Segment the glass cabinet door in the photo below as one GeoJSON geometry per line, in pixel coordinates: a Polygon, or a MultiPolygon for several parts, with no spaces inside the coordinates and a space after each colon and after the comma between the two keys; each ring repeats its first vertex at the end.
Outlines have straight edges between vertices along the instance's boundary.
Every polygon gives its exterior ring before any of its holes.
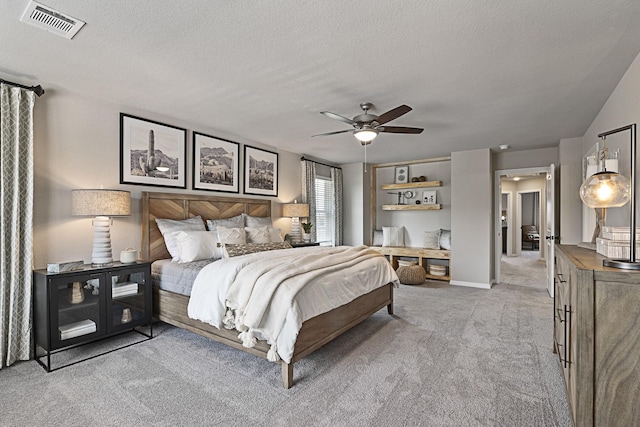
{"type": "Polygon", "coordinates": [[[114,270],[107,273],[106,277],[109,284],[109,296],[107,299],[107,319],[109,332],[128,329],[137,326],[150,323],[151,319],[151,310],[146,308],[151,306],[151,295],[146,291],[147,271],[144,267],[133,267],[125,269],[114,270]]]}
{"type": "Polygon", "coordinates": [[[50,329],[52,349],[60,348],[73,345],[104,333],[105,326],[101,316],[103,300],[100,293],[104,290],[103,282],[104,275],[82,274],[51,279],[49,291],[51,304],[50,322],[50,329]]]}

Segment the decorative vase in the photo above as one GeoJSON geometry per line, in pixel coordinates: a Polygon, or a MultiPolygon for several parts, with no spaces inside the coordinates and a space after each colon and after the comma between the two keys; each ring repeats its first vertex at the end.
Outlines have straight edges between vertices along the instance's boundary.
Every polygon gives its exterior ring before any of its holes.
{"type": "Polygon", "coordinates": [[[311,240],[311,234],[309,233],[303,233],[303,239],[305,243],[309,243],[311,240]]]}
{"type": "Polygon", "coordinates": [[[80,303],[84,301],[84,294],[83,287],[81,282],[73,282],[72,288],[70,292],[69,298],[69,302],[72,304],[76,304],[80,303]]]}
{"type": "Polygon", "coordinates": [[[122,314],[121,319],[121,323],[126,323],[131,322],[132,318],[131,311],[129,308],[124,308],[122,314]]]}

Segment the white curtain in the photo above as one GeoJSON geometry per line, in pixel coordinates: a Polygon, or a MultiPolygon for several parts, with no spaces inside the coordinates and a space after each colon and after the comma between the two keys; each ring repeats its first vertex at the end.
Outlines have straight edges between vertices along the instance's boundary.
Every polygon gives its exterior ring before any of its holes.
{"type": "MultiPolygon", "coordinates": [[[[316,191],[315,187],[316,171],[315,162],[307,160],[301,160],[302,175],[302,193],[303,203],[309,204],[309,217],[307,222],[314,224],[316,224],[316,191]]],[[[311,228],[311,241],[316,241],[316,227],[311,228]]]]}
{"type": "Polygon", "coordinates": [[[334,224],[334,231],[335,235],[334,237],[335,245],[338,246],[343,245],[343,176],[341,168],[331,167],[331,177],[333,182],[335,207],[334,224]]]}
{"type": "Polygon", "coordinates": [[[33,108],[36,96],[33,92],[4,84],[0,84],[0,204],[0,359],[0,369],[13,363],[18,360],[29,360],[31,353],[32,255],[33,181],[33,108]]]}

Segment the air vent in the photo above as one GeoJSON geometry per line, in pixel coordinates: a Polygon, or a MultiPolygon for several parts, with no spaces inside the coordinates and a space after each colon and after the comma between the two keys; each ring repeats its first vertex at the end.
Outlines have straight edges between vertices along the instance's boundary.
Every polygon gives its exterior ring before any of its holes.
{"type": "Polygon", "coordinates": [[[85,23],[34,1],[30,1],[20,21],[24,22],[65,38],[70,39],[80,30],[85,23]]]}

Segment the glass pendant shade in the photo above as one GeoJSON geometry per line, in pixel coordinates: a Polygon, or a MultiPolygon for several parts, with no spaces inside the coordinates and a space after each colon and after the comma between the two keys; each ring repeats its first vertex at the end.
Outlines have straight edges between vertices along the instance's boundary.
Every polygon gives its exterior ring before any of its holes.
{"type": "Polygon", "coordinates": [[[378,134],[378,131],[372,129],[368,129],[364,128],[366,129],[359,129],[354,131],[354,135],[359,141],[364,142],[369,142],[376,138],[378,134]]]}
{"type": "Polygon", "coordinates": [[[626,204],[630,199],[630,184],[628,179],[622,175],[614,172],[604,171],[592,175],[584,181],[580,188],[580,196],[584,204],[593,208],[601,208],[620,207],[626,204]]]}

